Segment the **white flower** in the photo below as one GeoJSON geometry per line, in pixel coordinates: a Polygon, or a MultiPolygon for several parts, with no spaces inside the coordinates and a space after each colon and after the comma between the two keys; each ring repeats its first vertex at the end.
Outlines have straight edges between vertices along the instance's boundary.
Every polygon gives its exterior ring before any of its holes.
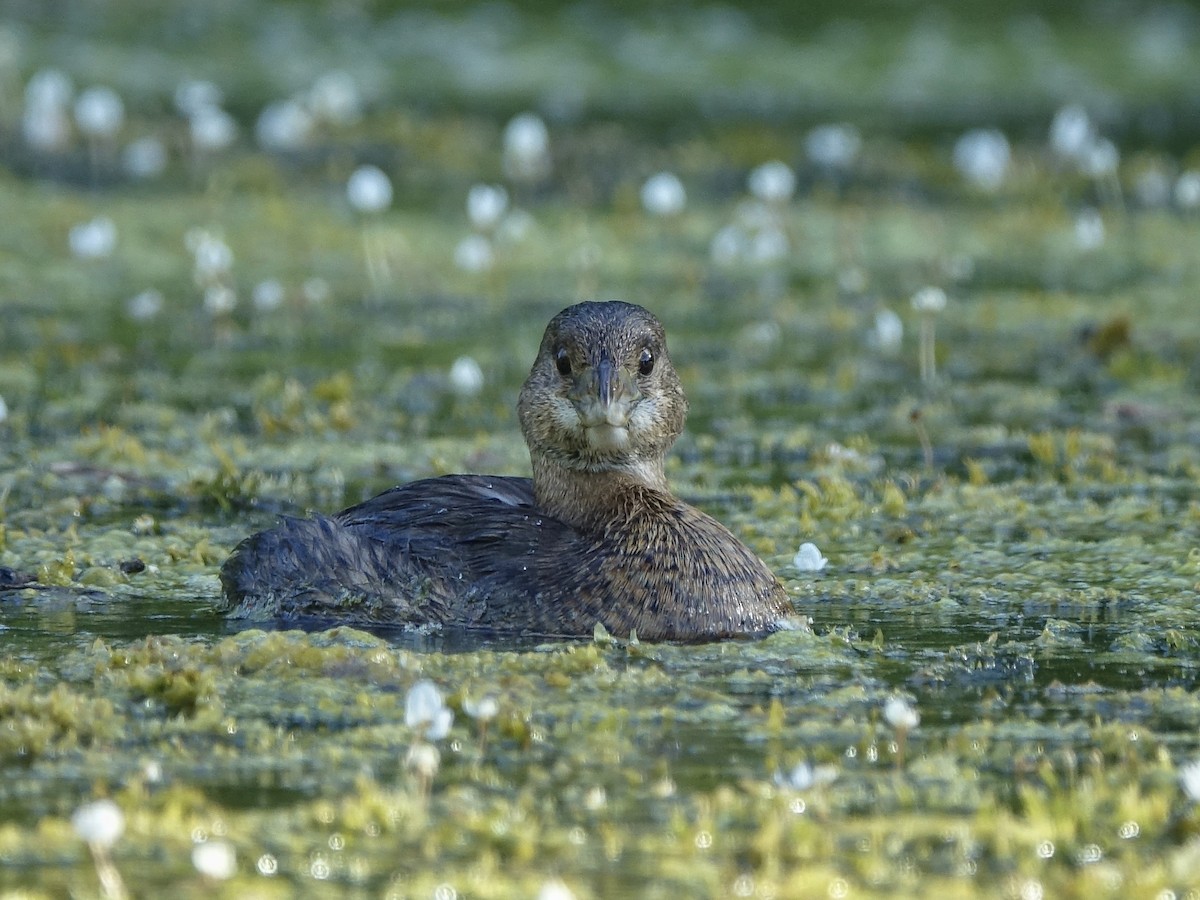
{"type": "Polygon", "coordinates": [[[794,766],[792,770],[786,775],[777,772],[775,780],[779,786],[789,787],[794,790],[805,791],[812,787],[814,783],[814,774],[812,766],[806,761],[802,760],[794,766]]]}
{"type": "Polygon", "coordinates": [[[1095,130],[1087,111],[1081,106],[1073,104],[1059,109],[1053,118],[1050,129],[1050,143],[1054,152],[1061,157],[1072,159],[1080,159],[1094,140],[1095,130]]]}
{"type": "Polygon", "coordinates": [[[199,843],[193,847],[191,858],[195,868],[201,875],[214,880],[226,880],[236,874],[236,853],[234,847],[227,842],[218,840],[199,843]]]}
{"type": "Polygon", "coordinates": [[[799,791],[804,791],[836,781],[838,777],[838,771],[836,767],[827,765],[813,767],[806,759],[797,763],[787,774],[777,771],[774,776],[774,781],[777,786],[799,791]]]}
{"type": "Polygon", "coordinates": [[[1180,767],[1179,774],[1180,780],[1184,791],[1193,802],[1200,802],[1200,759],[1180,767]]]}
{"type": "Polygon", "coordinates": [[[321,305],[329,299],[331,292],[329,283],[324,279],[318,276],[314,276],[305,280],[301,287],[301,293],[308,305],[321,305]]]}
{"type": "Polygon", "coordinates": [[[109,138],[117,133],[124,121],[124,106],[120,97],[110,88],[103,86],[94,86],[86,89],[77,98],[74,109],[75,118],[79,128],[86,135],[99,138],[109,138]]]}
{"type": "Polygon", "coordinates": [[[254,308],[265,312],[274,310],[282,305],[285,293],[282,283],[277,279],[272,278],[261,281],[254,286],[251,297],[254,308]]]}
{"type": "Polygon", "coordinates": [[[489,270],[494,265],[494,257],[491,244],[485,236],[473,234],[464,238],[455,248],[454,261],[457,267],[467,272],[478,273],[489,270]]]}
{"type": "Polygon", "coordinates": [[[4,422],[8,417],[9,411],[6,403],[3,397],[0,395],[0,423],[4,422]]]}
{"type": "Polygon", "coordinates": [[[449,371],[449,383],[454,393],[463,397],[471,397],[477,395],[483,387],[484,381],[483,373],[478,363],[469,356],[461,356],[454,361],[449,371]]]}
{"type": "Polygon", "coordinates": [[[425,743],[416,743],[410,747],[406,759],[407,766],[423,778],[430,781],[437,773],[440,762],[440,754],[436,747],[425,743]]]}
{"type": "Polygon", "coordinates": [[[203,108],[216,107],[222,103],[223,95],[219,88],[211,81],[194,79],[185,79],[178,84],[174,92],[174,103],[177,110],[182,114],[190,118],[203,108]]]}
{"type": "Polygon", "coordinates": [[[503,187],[483,184],[476,184],[469,189],[466,206],[468,217],[473,227],[482,231],[491,230],[500,220],[508,207],[508,193],[503,187]]]}
{"type": "Polygon", "coordinates": [[[477,701],[469,698],[464,701],[463,708],[466,713],[473,718],[485,722],[490,720],[498,714],[499,706],[497,699],[491,695],[487,695],[477,701]]]}
{"type": "Polygon", "coordinates": [[[163,295],[158,290],[148,289],[137,294],[127,302],[126,310],[129,317],[137,321],[145,321],[153,318],[161,312],[164,301],[163,295]]]}
{"type": "Polygon", "coordinates": [[[928,286],[917,291],[911,299],[912,309],[922,313],[936,313],[944,310],[947,300],[945,292],[940,288],[928,286]]]}
{"type": "Polygon", "coordinates": [[[740,227],[734,224],[723,226],[715,235],[710,243],[710,257],[716,265],[727,266],[737,263],[745,254],[746,242],[745,234],[740,227]]]}
{"type": "Polygon", "coordinates": [[[856,160],[861,146],[861,140],[858,130],[853,126],[846,124],[828,124],[816,127],[809,131],[805,140],[805,148],[809,160],[815,164],[827,168],[847,168],[856,160]]]}
{"type": "Polygon", "coordinates": [[[891,310],[884,308],[876,312],[874,323],[874,328],[871,334],[872,344],[885,353],[892,353],[899,349],[903,338],[903,323],[899,316],[891,310]]]}
{"type": "Polygon", "coordinates": [[[334,70],[323,74],[317,78],[309,92],[308,103],[314,114],[321,120],[337,125],[352,125],[361,118],[361,98],[357,82],[352,75],[344,71],[334,70]]]}
{"type": "Polygon", "coordinates": [[[237,305],[236,292],[229,286],[222,284],[213,284],[204,289],[203,304],[206,310],[213,316],[220,316],[230,314],[237,305]]]}
{"type": "Polygon", "coordinates": [[[45,105],[43,106],[27,106],[23,112],[21,126],[22,135],[26,143],[37,150],[50,151],[63,149],[70,140],[70,124],[67,116],[61,107],[45,105]]]}
{"type": "Polygon", "coordinates": [[[423,730],[425,736],[431,740],[439,740],[447,735],[453,720],[453,713],[444,706],[442,695],[436,686],[430,680],[422,680],[415,683],[406,696],[405,721],[409,727],[423,730]]]}
{"type": "Polygon", "coordinates": [[[1100,178],[1113,175],[1117,170],[1120,159],[1119,151],[1113,142],[1105,138],[1097,138],[1091,142],[1079,158],[1080,169],[1091,178],[1100,178]]]}
{"type": "Polygon", "coordinates": [[[670,172],[663,171],[651,176],[643,185],[641,192],[641,201],[644,209],[652,215],[666,217],[673,216],[682,212],[686,204],[686,194],[683,186],[677,176],[670,172]]]}
{"type": "Polygon", "coordinates": [[[136,179],[149,179],[162,174],[167,164],[167,151],[162,141],[153,135],[137,139],[126,146],[122,154],[122,167],[129,176],[136,179]]]}
{"type": "Polygon", "coordinates": [[[193,253],[194,277],[198,284],[205,284],[228,274],[233,264],[232,250],[221,238],[203,229],[195,228],[189,230],[185,236],[185,245],[193,253]]]}
{"type": "Polygon", "coordinates": [[[787,237],[781,228],[773,225],[757,232],[751,240],[747,252],[747,257],[750,262],[762,265],[767,265],[778,262],[786,258],[790,252],[790,245],[787,237]]]}
{"type": "Polygon", "coordinates": [[[202,151],[216,151],[224,149],[233,143],[237,135],[237,125],[233,118],[226,111],[215,105],[206,105],[193,110],[188,119],[190,137],[194,147],[202,151]]]}
{"type": "Polygon", "coordinates": [[[75,225],[69,230],[68,241],[72,254],[81,259],[97,259],[109,257],[114,250],[117,238],[115,223],[108,216],[99,216],[89,221],[75,225]]]}
{"type": "Polygon", "coordinates": [[[1088,251],[1097,249],[1104,244],[1105,236],[1105,228],[1103,219],[1098,211],[1092,208],[1086,208],[1077,215],[1074,225],[1074,232],[1076,244],[1081,250],[1088,251]]]}
{"type": "Polygon", "coordinates": [[[792,168],[782,161],[774,160],[756,167],[749,175],[748,184],[750,192],[764,202],[775,204],[785,203],[792,197],[796,186],[796,177],[792,168]]]}
{"type": "Polygon", "coordinates": [[[575,894],[561,880],[555,879],[551,879],[543,884],[539,890],[536,900],[575,900],[575,894]]]}
{"type": "Polygon", "coordinates": [[[312,116],[302,105],[294,100],[285,100],[271,103],[261,111],[255,126],[256,139],[263,149],[277,151],[289,151],[299,149],[307,144],[311,135],[313,124],[312,116]]]}
{"type": "Polygon", "coordinates": [[[521,242],[530,235],[536,226],[536,221],[532,215],[524,209],[516,208],[509,212],[501,221],[496,230],[496,238],[504,243],[511,244],[521,242]]]}
{"type": "Polygon", "coordinates": [[[347,183],[347,198],[353,208],[359,212],[368,213],[377,213],[389,207],[393,199],[393,187],[390,179],[381,169],[373,165],[364,165],[357,168],[351,175],[347,183]]]}
{"type": "Polygon", "coordinates": [[[526,112],[516,116],[506,125],[503,136],[503,165],[506,176],[517,181],[534,181],[547,175],[550,168],[549,135],[543,120],[535,114],[526,112]]]}
{"type": "Polygon", "coordinates": [[[884,707],[883,714],[884,718],[894,729],[908,731],[915,729],[919,725],[920,719],[919,712],[902,698],[894,697],[888,700],[884,707]]]}
{"type": "Polygon", "coordinates": [[[813,542],[804,542],[800,546],[793,559],[793,564],[796,569],[802,572],[818,572],[824,569],[829,561],[822,554],[818,547],[813,542]]]}
{"type": "Polygon", "coordinates": [[[58,69],[42,69],[35,73],[30,79],[25,88],[25,103],[27,107],[48,108],[54,107],[59,108],[65,107],[70,101],[74,88],[69,77],[58,69]]]}
{"type": "Polygon", "coordinates": [[[975,129],[964,134],[956,142],[953,153],[954,165],[965,179],[983,190],[994,191],[1001,185],[1007,173],[1011,154],[1008,140],[1003,133],[995,129],[975,129]]]}
{"type": "Polygon", "coordinates": [[[77,835],[91,846],[106,849],[111,848],[120,837],[124,829],[124,814],[116,803],[108,799],[102,799],[83,805],[76,809],[71,818],[72,826],[77,835]]]}
{"type": "Polygon", "coordinates": [[[1181,209],[1190,210],[1200,208],[1200,171],[1194,170],[1189,170],[1180,175],[1175,184],[1174,191],[1174,201],[1181,209]]]}

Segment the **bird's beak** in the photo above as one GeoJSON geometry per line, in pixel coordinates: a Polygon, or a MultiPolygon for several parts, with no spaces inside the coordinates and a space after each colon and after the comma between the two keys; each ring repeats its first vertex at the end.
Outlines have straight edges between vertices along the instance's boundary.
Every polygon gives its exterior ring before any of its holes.
{"type": "Polygon", "coordinates": [[[606,424],[616,427],[623,427],[627,424],[633,405],[642,396],[635,379],[625,368],[615,364],[607,354],[602,354],[596,365],[587,367],[580,372],[570,393],[570,397],[578,409],[585,426],[590,427],[606,424]]]}

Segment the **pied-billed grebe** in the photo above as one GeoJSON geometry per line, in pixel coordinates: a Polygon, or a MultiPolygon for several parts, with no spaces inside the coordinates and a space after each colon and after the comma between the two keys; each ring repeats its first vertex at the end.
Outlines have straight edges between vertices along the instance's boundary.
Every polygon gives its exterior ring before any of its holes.
{"type": "Polygon", "coordinates": [[[397,487],[330,517],[286,518],[275,528],[244,539],[220,570],[227,609],[246,618],[314,616],[350,623],[410,626],[434,624],[528,634],[589,635],[599,622],[616,635],[662,640],[706,640],[774,631],[791,611],[783,588],[765,564],[718,522],[669,493],[663,458],[682,430],[688,406],[657,318],[640,306],[615,301],[581,303],[564,310],[550,321],[518,403],[519,420],[531,454],[533,479],[468,475],[441,476],[397,487]]]}

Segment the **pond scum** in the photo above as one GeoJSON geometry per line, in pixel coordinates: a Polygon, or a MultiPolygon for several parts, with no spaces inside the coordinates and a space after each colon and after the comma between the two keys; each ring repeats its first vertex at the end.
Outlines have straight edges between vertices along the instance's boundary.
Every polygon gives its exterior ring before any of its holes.
{"type": "Polygon", "coordinates": [[[715,9],[649,16],[582,6],[401,8],[280,4],[81,5],[65,18],[30,10],[0,26],[0,203],[0,897],[495,897],[1200,897],[1200,414],[1200,168],[1193,117],[1200,31],[1189,9],[1017,11],[980,36],[977,1],[953,15],[888,19],[850,4],[839,15],[715,9]],[[547,317],[576,299],[614,295],[650,306],[666,324],[693,415],[667,470],[678,492],[721,518],[778,572],[812,629],[701,647],[621,641],[491,641],[460,634],[368,634],[350,629],[241,631],[216,617],[217,567],[235,543],[282,512],[335,509],[414,477],[458,471],[527,472],[512,405],[547,317]]]}

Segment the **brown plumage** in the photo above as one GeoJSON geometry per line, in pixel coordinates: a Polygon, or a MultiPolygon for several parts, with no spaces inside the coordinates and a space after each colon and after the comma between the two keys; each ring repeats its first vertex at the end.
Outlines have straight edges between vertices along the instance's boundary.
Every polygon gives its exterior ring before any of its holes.
{"type": "Polygon", "coordinates": [[[531,456],[533,479],[458,475],[423,480],[392,489],[332,517],[291,518],[242,542],[220,570],[227,610],[245,619],[311,616],[348,623],[412,626],[443,625],[527,634],[587,635],[600,623],[615,635],[657,640],[706,640],[774,631],[791,612],[785,592],[770,570],[720,523],[671,495],[663,471],[664,456],[683,429],[688,404],[668,355],[662,324],[642,307],[616,301],[578,304],[559,313],[549,324],[517,406],[531,456]]]}

